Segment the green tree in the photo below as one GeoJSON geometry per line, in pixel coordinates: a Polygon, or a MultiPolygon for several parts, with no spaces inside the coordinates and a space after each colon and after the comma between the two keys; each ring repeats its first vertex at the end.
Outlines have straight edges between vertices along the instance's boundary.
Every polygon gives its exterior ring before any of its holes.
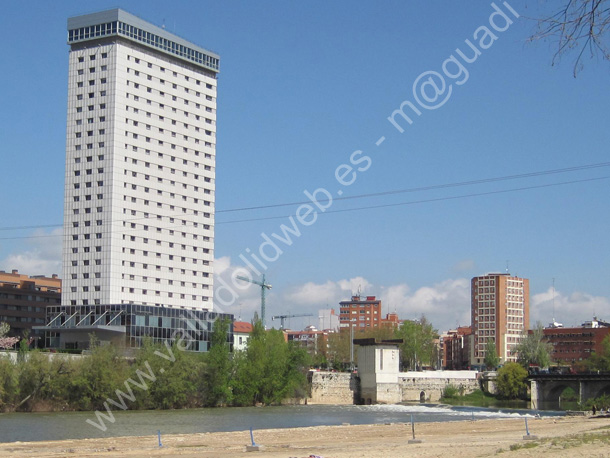
{"type": "Polygon", "coordinates": [[[0,412],[10,409],[15,403],[17,391],[17,368],[9,358],[0,357],[0,412]]]}
{"type": "Polygon", "coordinates": [[[90,354],[82,358],[75,367],[74,376],[70,378],[69,403],[80,410],[94,410],[103,408],[103,403],[109,397],[116,397],[115,390],[124,387],[123,383],[128,377],[128,368],[127,363],[119,348],[114,345],[100,345],[93,336],[90,342],[90,354]]]}
{"type": "Polygon", "coordinates": [[[213,331],[211,338],[211,347],[206,356],[207,367],[205,372],[204,381],[204,404],[207,406],[227,405],[232,403],[232,396],[231,381],[233,377],[233,361],[231,356],[230,347],[228,340],[230,323],[228,319],[219,319],[215,321],[213,331]]]}
{"type": "Polygon", "coordinates": [[[35,350],[28,353],[27,358],[19,359],[15,369],[15,374],[17,378],[17,386],[15,392],[15,409],[30,411],[42,402],[44,408],[60,408],[67,407],[67,399],[69,395],[70,378],[72,371],[73,362],[64,358],[63,355],[58,355],[50,361],[48,354],[35,350]]]}
{"type": "Polygon", "coordinates": [[[419,320],[410,320],[404,321],[395,333],[396,338],[404,339],[400,346],[402,363],[403,367],[413,370],[418,370],[424,365],[435,365],[437,358],[435,339],[438,339],[438,332],[426,318],[423,314],[419,320]]]}
{"type": "Polygon", "coordinates": [[[273,329],[266,332],[260,320],[254,323],[253,331],[249,339],[246,351],[235,355],[236,363],[236,374],[233,385],[234,404],[238,405],[271,404],[280,404],[285,398],[302,396],[306,387],[306,372],[308,368],[309,358],[306,350],[292,343],[286,343],[283,332],[273,329]]]}
{"type": "Polygon", "coordinates": [[[553,345],[544,338],[544,333],[542,324],[538,322],[535,329],[530,332],[526,332],[515,349],[517,356],[517,361],[526,369],[531,365],[536,365],[542,368],[548,367],[551,363],[551,354],[553,350],[553,345]]]}
{"type": "Polygon", "coordinates": [[[595,371],[610,371],[610,335],[607,335],[602,342],[602,352],[600,353],[595,352],[585,361],[585,365],[587,369],[595,371]]]}
{"type": "Polygon", "coordinates": [[[527,379],[528,373],[519,363],[509,362],[499,369],[497,374],[496,385],[498,396],[505,399],[512,399],[525,398],[527,394],[527,379]]]}
{"type": "Polygon", "coordinates": [[[484,365],[486,366],[488,370],[493,370],[497,368],[500,362],[500,359],[497,353],[495,342],[493,338],[489,338],[486,344],[485,351],[484,365]]]}
{"type": "MultiPolygon", "coordinates": [[[[142,346],[137,354],[135,362],[130,369],[130,378],[139,383],[138,371],[144,374],[152,374],[152,380],[146,380],[146,390],[137,389],[136,404],[139,408],[165,409],[193,407],[201,404],[198,388],[202,374],[202,355],[194,352],[183,351],[188,348],[187,335],[177,334],[171,346],[168,342],[156,343],[149,339],[144,339],[142,346]]],[[[121,389],[123,390],[125,381],[121,381],[121,389]]]]}

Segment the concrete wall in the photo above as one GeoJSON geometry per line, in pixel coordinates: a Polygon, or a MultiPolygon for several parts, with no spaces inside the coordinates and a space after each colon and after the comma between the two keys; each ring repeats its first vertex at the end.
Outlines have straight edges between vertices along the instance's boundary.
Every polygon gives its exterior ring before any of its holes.
{"type": "Polygon", "coordinates": [[[349,373],[326,372],[310,371],[309,376],[311,391],[311,395],[307,400],[307,404],[337,404],[350,405],[362,401],[366,403],[392,403],[404,401],[413,402],[420,402],[423,391],[425,402],[438,402],[446,385],[452,385],[458,388],[463,387],[465,393],[470,393],[480,388],[477,371],[442,371],[402,372],[398,374],[397,383],[379,383],[375,392],[367,393],[364,389],[360,393],[357,376],[349,373]]]}
{"type": "Polygon", "coordinates": [[[311,396],[307,400],[307,404],[354,404],[354,400],[358,389],[357,377],[349,373],[331,372],[311,371],[309,375],[311,387],[311,396]]]}
{"type": "MultiPolygon", "coordinates": [[[[42,354],[47,356],[50,361],[56,358],[73,359],[79,359],[84,356],[80,354],[56,353],[44,352],[42,354]]],[[[0,358],[6,358],[10,359],[13,363],[17,362],[18,358],[18,351],[0,351],[0,358]]],[[[26,358],[30,355],[26,354],[26,358]]]]}
{"type": "Polygon", "coordinates": [[[417,402],[421,401],[430,402],[438,402],[442,395],[443,391],[448,385],[452,385],[459,389],[463,387],[465,395],[479,389],[479,382],[477,376],[478,372],[474,371],[424,371],[422,372],[403,372],[399,373],[399,382],[402,393],[402,401],[417,402]]]}

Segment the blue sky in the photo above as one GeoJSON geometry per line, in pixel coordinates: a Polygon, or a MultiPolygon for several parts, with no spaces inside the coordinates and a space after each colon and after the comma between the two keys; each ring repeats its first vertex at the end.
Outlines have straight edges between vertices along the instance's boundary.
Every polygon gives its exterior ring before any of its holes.
{"type": "MultiPolygon", "coordinates": [[[[596,314],[609,319],[610,289],[608,186],[609,166],[455,187],[443,185],[598,164],[608,162],[609,64],[587,55],[577,79],[571,74],[575,55],[568,55],[552,67],[553,42],[527,43],[536,23],[525,18],[545,13],[545,4],[535,0],[509,2],[522,17],[517,20],[501,2],[495,2],[514,23],[502,32],[490,28],[491,2],[400,1],[376,2],[288,2],[150,1],[125,0],[120,7],[221,55],[218,103],[216,265],[219,283],[245,264],[238,257],[259,250],[265,236],[282,235],[281,225],[291,226],[299,205],[234,212],[224,210],[306,201],[305,191],[327,189],[336,200],[308,226],[297,223],[301,236],[293,236],[290,246],[277,242],[283,253],[264,271],[273,287],[268,299],[268,314],[313,312],[312,320],[293,320],[292,327],[316,322],[318,308],[335,307],[360,286],[364,294],[382,296],[386,310],[397,310],[403,319],[426,315],[439,330],[469,323],[469,278],[486,272],[506,270],[531,279],[532,320],[550,321],[553,315],[551,286],[555,278],[555,319],[575,325],[596,314]],[[400,133],[387,119],[405,100],[414,103],[413,84],[438,73],[452,93],[438,109],[419,108],[421,117],[406,109],[413,122],[400,133]],[[334,172],[356,152],[368,159],[350,186],[339,184],[334,172]],[[498,39],[485,41],[486,50],[473,35],[480,26],[488,26],[498,39]],[[435,189],[338,200],[338,190],[345,197],[426,187],[435,189]],[[466,64],[455,49],[472,57],[467,38],[481,51],[475,62],[466,64]],[[459,78],[457,63],[442,64],[453,55],[463,67],[459,78]]],[[[62,220],[68,51],[66,43],[67,17],[118,6],[114,1],[26,1],[4,3],[1,32],[4,45],[0,77],[2,174],[0,192],[4,195],[0,236],[0,270],[18,269],[28,275],[60,273],[60,228],[62,220]],[[49,227],[19,229],[6,228],[41,225],[49,227]]],[[[249,320],[259,304],[259,291],[252,286],[224,310],[249,320]]],[[[504,20],[497,16],[495,24],[502,30],[504,20]]]]}

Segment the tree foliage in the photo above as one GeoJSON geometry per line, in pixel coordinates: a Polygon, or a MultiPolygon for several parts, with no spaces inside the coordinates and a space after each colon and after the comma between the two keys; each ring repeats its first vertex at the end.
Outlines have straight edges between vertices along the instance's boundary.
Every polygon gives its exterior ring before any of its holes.
{"type": "Polygon", "coordinates": [[[492,370],[497,368],[500,363],[500,359],[498,355],[494,339],[490,338],[486,343],[485,352],[484,364],[488,370],[492,370]]]}
{"type": "Polygon", "coordinates": [[[595,371],[610,371],[610,335],[607,335],[602,342],[602,352],[600,353],[595,352],[586,360],[585,365],[587,369],[595,371]]]}
{"type": "Polygon", "coordinates": [[[246,351],[236,355],[236,376],[233,383],[234,405],[276,404],[287,398],[303,396],[307,381],[306,374],[309,364],[309,356],[305,350],[296,344],[286,342],[282,331],[276,330],[265,331],[261,321],[256,321],[253,327],[253,331],[249,339],[246,351]]]}
{"type": "Polygon", "coordinates": [[[203,380],[204,402],[205,406],[211,406],[228,405],[232,403],[232,394],[231,381],[234,375],[234,366],[230,351],[230,345],[228,341],[229,329],[230,323],[228,319],[219,319],[215,321],[211,341],[211,347],[205,359],[207,366],[203,380]]]}
{"type": "Polygon", "coordinates": [[[428,365],[435,366],[437,361],[437,347],[434,340],[438,338],[438,332],[426,318],[423,314],[419,320],[410,320],[404,321],[396,331],[395,336],[404,340],[400,347],[402,363],[403,367],[412,370],[418,370],[424,365],[428,365]]]}
{"type": "Polygon", "coordinates": [[[606,60],[610,60],[610,51],[607,33],[610,26],[610,2],[606,0],[564,0],[553,12],[538,19],[538,31],[529,39],[534,40],[553,40],[557,44],[553,59],[553,65],[565,54],[572,51],[576,53],[573,70],[574,77],[583,66],[583,58],[586,52],[592,57],[599,53],[606,60]]]}
{"type": "Polygon", "coordinates": [[[505,399],[512,399],[525,398],[527,395],[527,384],[526,380],[528,375],[527,371],[518,363],[509,362],[499,369],[497,374],[496,385],[498,396],[505,399]]]}
{"type": "Polygon", "coordinates": [[[80,410],[93,410],[103,408],[103,404],[106,399],[115,395],[115,391],[127,378],[127,363],[119,349],[113,345],[99,345],[97,341],[92,338],[90,344],[91,352],[89,356],[81,359],[75,364],[74,373],[69,382],[70,387],[69,402],[80,410]]]}
{"type": "Polygon", "coordinates": [[[531,332],[525,333],[522,339],[516,347],[515,351],[517,355],[517,361],[526,369],[531,365],[536,365],[542,368],[548,367],[551,363],[551,354],[553,350],[553,345],[544,338],[544,333],[542,324],[539,322],[531,332]]]}

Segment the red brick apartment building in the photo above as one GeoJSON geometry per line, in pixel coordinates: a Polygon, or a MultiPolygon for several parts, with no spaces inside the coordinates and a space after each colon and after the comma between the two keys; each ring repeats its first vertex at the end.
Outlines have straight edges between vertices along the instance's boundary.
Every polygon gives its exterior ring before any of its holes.
{"type": "Polygon", "coordinates": [[[32,326],[40,326],[45,324],[47,306],[61,305],[61,291],[62,281],[55,274],[50,278],[42,276],[29,276],[20,274],[16,269],[9,273],[0,270],[0,322],[7,322],[11,328],[8,336],[19,337],[27,330],[33,337],[43,337],[40,342],[44,342],[44,335],[32,331],[32,326]]]}
{"type": "Polygon", "coordinates": [[[473,351],[471,355],[471,366],[482,366],[485,356],[485,350],[488,340],[493,340],[502,363],[517,360],[513,351],[522,338],[523,332],[529,329],[529,280],[504,273],[489,273],[481,276],[472,278],[471,283],[471,323],[474,342],[473,351]]]}
{"type": "Polygon", "coordinates": [[[397,327],[400,323],[397,313],[388,313],[385,318],[382,315],[381,300],[373,296],[364,296],[354,295],[349,301],[340,301],[340,329],[349,328],[352,326],[356,329],[364,330],[368,328],[378,328],[386,326],[390,326],[397,327]]]}
{"type": "Polygon", "coordinates": [[[548,327],[543,330],[545,339],[553,345],[553,350],[550,358],[555,362],[561,363],[569,365],[574,365],[589,358],[593,352],[600,353],[603,351],[602,342],[606,336],[610,335],[610,327],[606,323],[602,324],[595,320],[592,322],[586,323],[579,327],[566,328],[562,327],[548,327]]]}
{"type": "Polygon", "coordinates": [[[463,326],[454,330],[450,330],[441,338],[442,356],[442,367],[448,370],[464,370],[470,368],[470,356],[473,345],[473,338],[471,326],[463,326]]]}

